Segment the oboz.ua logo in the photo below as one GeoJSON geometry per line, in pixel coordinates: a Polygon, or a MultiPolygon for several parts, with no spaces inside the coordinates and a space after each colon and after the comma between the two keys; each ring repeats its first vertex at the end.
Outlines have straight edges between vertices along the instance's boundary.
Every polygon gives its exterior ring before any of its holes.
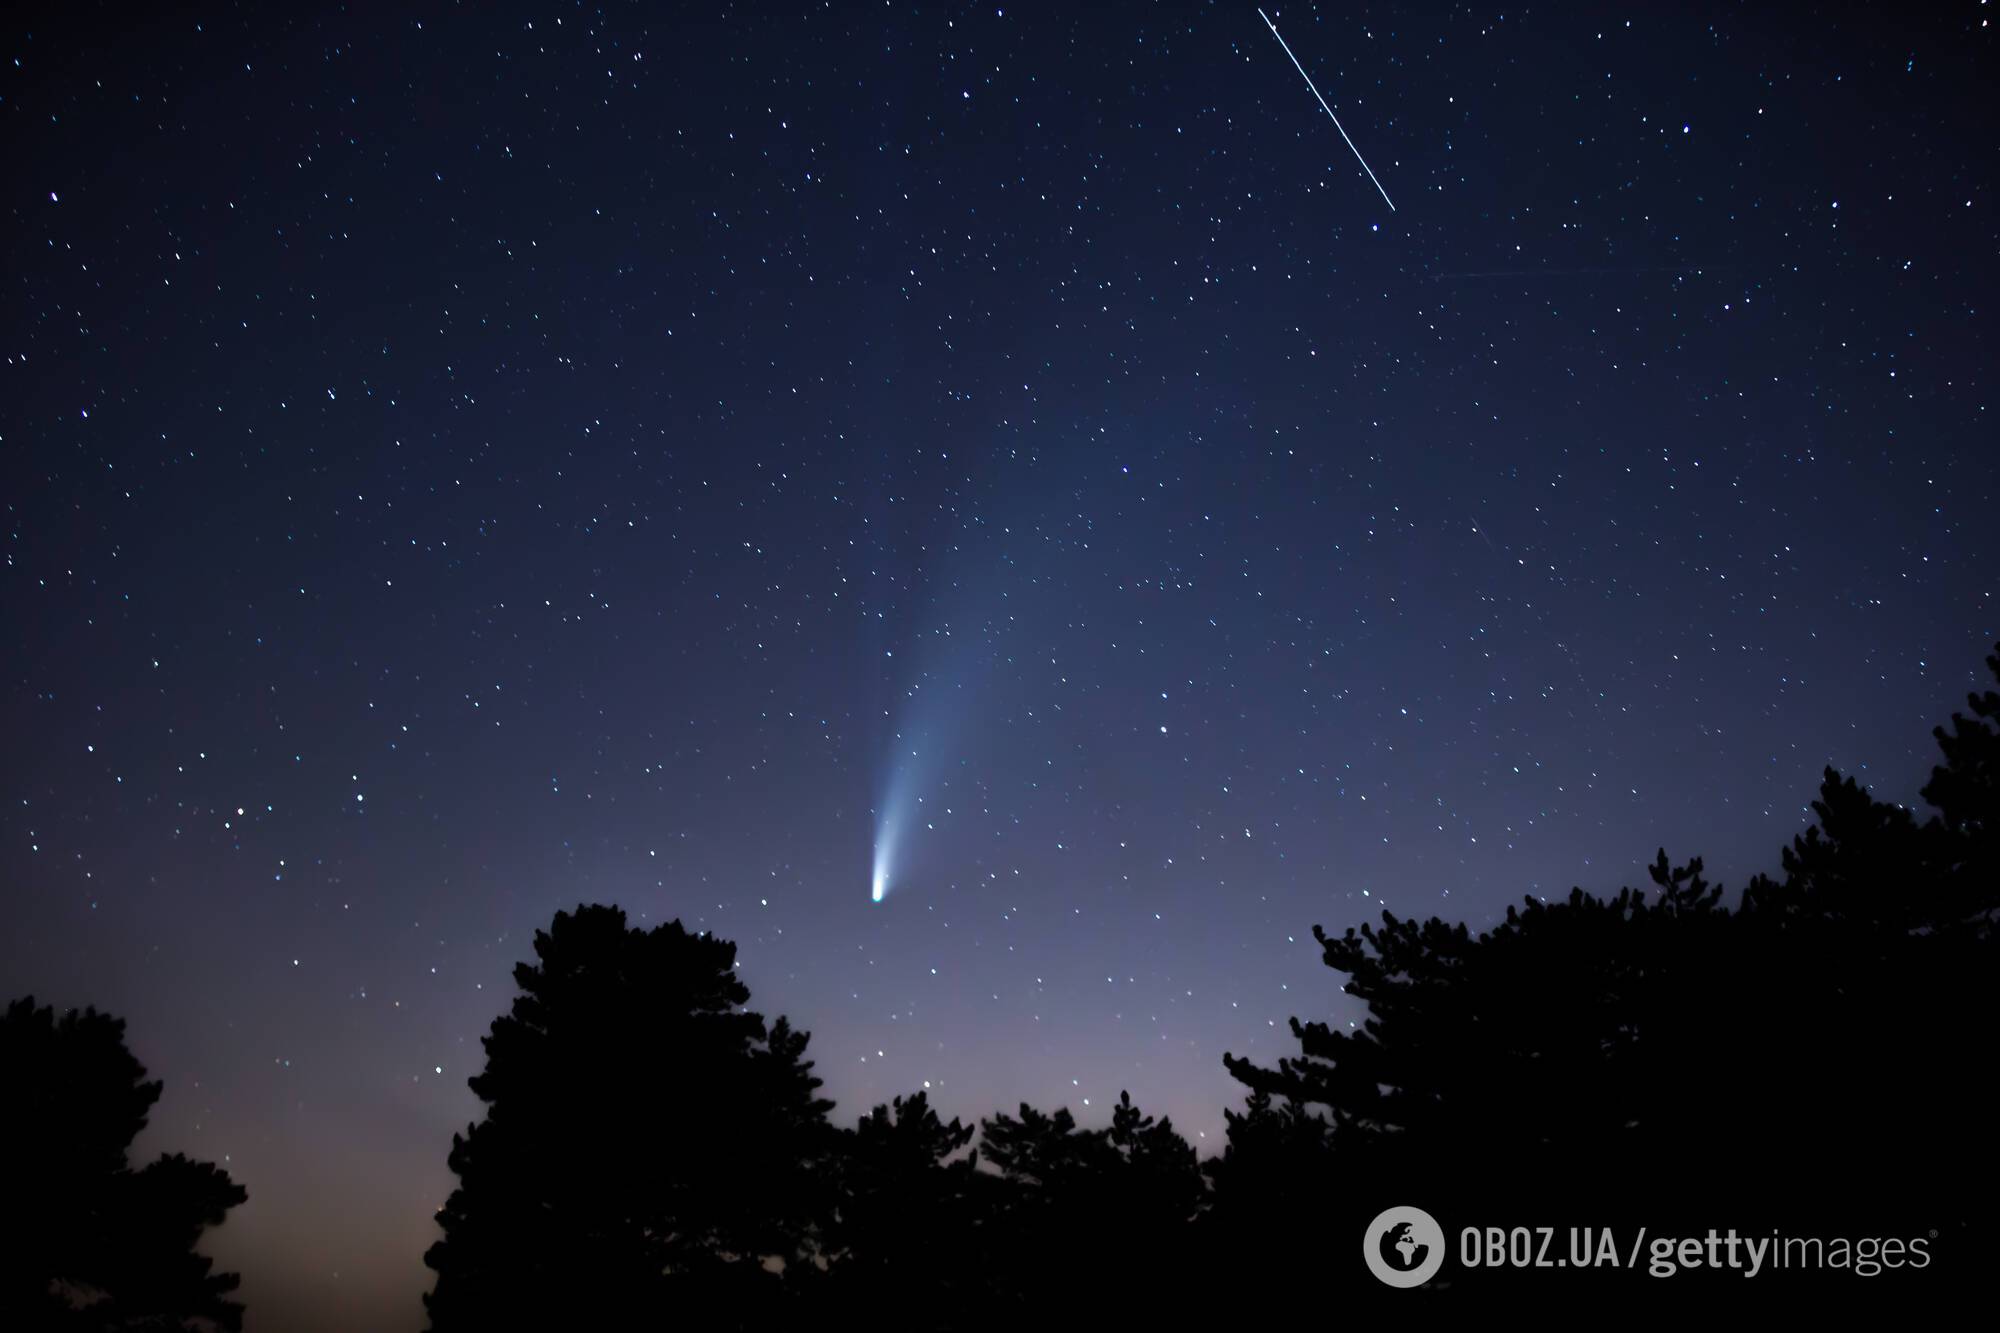
{"type": "Polygon", "coordinates": [[[1440,1225],[1427,1213],[1415,1207],[1399,1206],[1384,1211],[1369,1224],[1364,1235],[1364,1257],[1371,1272],[1385,1284],[1399,1288],[1411,1288],[1422,1285],[1437,1273],[1445,1258],[1445,1239],[1440,1225]]]}

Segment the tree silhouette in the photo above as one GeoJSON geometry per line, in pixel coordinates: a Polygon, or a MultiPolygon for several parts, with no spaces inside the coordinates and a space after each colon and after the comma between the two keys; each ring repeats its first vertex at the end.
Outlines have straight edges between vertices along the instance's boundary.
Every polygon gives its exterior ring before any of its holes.
{"type": "Polygon", "coordinates": [[[1783,851],[1781,876],[1755,878],[1732,907],[1695,860],[1676,868],[1662,851],[1650,871],[1655,891],[1526,902],[1479,936],[1460,924],[1395,918],[1315,937],[1369,1017],[1355,1030],[1293,1019],[1299,1053],[1268,1068],[1226,1055],[1227,1068],[1252,1091],[1247,1111],[1229,1116],[1228,1148],[1212,1168],[1217,1187],[1210,1241],[1223,1262],[1299,1262],[1316,1234],[1353,1234],[1382,1207],[1425,1197],[1466,1223],[1512,1225],[1527,1218],[1685,1226],[1790,1227],[1804,1234],[1931,1235],[1939,1267],[1970,1273],[1993,1182],[1990,1094],[2000,881],[1994,872],[2000,697],[1988,691],[1938,737],[1945,757],[1924,792],[1941,813],[1923,822],[1827,769],[1810,827],[1783,851]]]}
{"type": "MultiPolygon", "coordinates": [[[[1944,757],[1923,791],[1938,813],[1924,819],[1828,769],[1807,828],[1737,896],[1659,851],[1646,890],[1523,901],[1489,929],[1393,916],[1314,938],[1368,1015],[1360,1027],[1293,1019],[1298,1051],[1269,1067],[1224,1056],[1249,1093],[1220,1157],[1201,1168],[1182,1136],[1122,1096],[1102,1129],[1026,1105],[971,1126],[941,1120],[922,1092],[876,1107],[848,1132],[830,1127],[800,1032],[750,1013],[731,944],[672,925],[638,931],[613,907],[561,912],[516,974],[520,994],[486,1039],[487,1066],[471,1083],[488,1113],[453,1143],[454,1190],[427,1261],[440,1275],[428,1302],[435,1328],[639,1327],[673,1318],[720,1329],[892,1317],[918,1326],[964,1330],[1043,1318],[1169,1323],[1324,1303],[1310,1281],[1387,1205],[1417,1203],[1445,1220],[1448,1247],[1464,1225],[1648,1228],[1686,1238],[1714,1228],[1820,1236],[1926,1237],[1937,1273],[1976,1276],[1991,1240],[1991,1018],[2000,995],[2000,693],[1986,691],[1936,734],[1944,757]]],[[[1433,1289],[1546,1280],[1518,1271],[1448,1269],[1433,1289]]],[[[174,1198],[196,1195],[201,1167],[159,1163],[154,1180],[174,1198]]],[[[1384,1294],[1356,1277],[1342,1308],[1384,1294]]],[[[121,1146],[90,1170],[119,1170],[121,1146]]]]}
{"type": "Polygon", "coordinates": [[[1000,1188],[993,1193],[986,1250],[1005,1282],[997,1308],[1041,1312],[1060,1308],[1071,1321],[1097,1315],[1135,1321],[1188,1312],[1180,1303],[1190,1283],[1188,1230],[1206,1191],[1193,1150],[1168,1122],[1143,1115],[1123,1092],[1108,1129],[1080,1129],[1066,1107],[1047,1115],[1024,1103],[1016,1116],[1001,1115],[982,1121],[981,1152],[998,1174],[1000,1188]]]}
{"type": "Polygon", "coordinates": [[[426,1301],[434,1329],[650,1325],[670,1315],[704,1328],[769,1327],[817,1258],[819,1222],[830,1206],[831,1131],[805,1051],[808,1036],[745,1009],[750,992],[734,974],[735,945],[672,923],[648,931],[629,927],[617,907],[581,906],[535,936],[536,963],[516,966],[519,995],[484,1040],[487,1066],[469,1085],[487,1106],[485,1119],[455,1138],[449,1162],[461,1182],[438,1217],[445,1236],[425,1256],[439,1278],[426,1301]]]}
{"type": "Polygon", "coordinates": [[[926,1328],[968,1327],[991,1294],[992,1277],[980,1248],[980,1230],[991,1180],[977,1172],[977,1152],[964,1152],[976,1131],[955,1119],[945,1124],[930,1106],[925,1091],[874,1108],[839,1142],[839,1200],[827,1244],[830,1302],[824,1312],[837,1322],[877,1317],[885,1310],[913,1311],[926,1328]]]}
{"type": "MultiPolygon", "coordinates": [[[[1968,869],[1982,868],[1987,872],[1982,881],[1990,893],[1993,883],[1995,844],[2000,841],[2000,725],[2000,692],[1989,690],[1967,696],[1973,719],[1954,713],[1951,732],[1940,726],[1933,733],[1945,758],[1921,794],[1939,812],[1942,825],[1956,835],[1968,869]]],[[[1985,659],[1989,672],[2000,681],[2000,652],[1985,659]]]]}
{"type": "Polygon", "coordinates": [[[163,1090],[125,1046],[123,1021],[90,1009],[58,1014],[27,997],[10,1003],[0,1023],[0,1138],[15,1154],[8,1182],[13,1221],[0,1274],[0,1327],[12,1329],[240,1329],[244,1307],[226,1297],[239,1285],[237,1275],[211,1272],[212,1261],[193,1250],[204,1229],[218,1225],[248,1195],[215,1165],[167,1154],[137,1171],[129,1165],[128,1151],[163,1090]]]}

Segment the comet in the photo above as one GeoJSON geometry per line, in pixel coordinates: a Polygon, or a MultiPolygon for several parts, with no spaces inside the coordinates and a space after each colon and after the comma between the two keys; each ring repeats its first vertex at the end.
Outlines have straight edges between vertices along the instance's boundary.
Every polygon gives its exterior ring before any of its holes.
{"type": "Polygon", "coordinates": [[[904,770],[892,775],[876,812],[872,864],[870,876],[870,898],[872,903],[882,904],[894,884],[904,859],[903,836],[903,815],[911,799],[909,774],[904,770]]]}
{"type": "Polygon", "coordinates": [[[1394,204],[1350,137],[1340,123],[1337,116],[1320,92],[1270,18],[1259,8],[1257,12],[1267,25],[1326,113],[1333,122],[1338,131],[1392,211],[1396,211],[1394,204]]]}

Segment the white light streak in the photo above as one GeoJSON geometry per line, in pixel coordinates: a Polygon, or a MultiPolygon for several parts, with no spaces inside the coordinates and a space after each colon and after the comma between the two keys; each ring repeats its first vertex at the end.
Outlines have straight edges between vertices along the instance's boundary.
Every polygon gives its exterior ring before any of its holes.
{"type": "Polygon", "coordinates": [[[1259,7],[1258,12],[1308,85],[1310,89],[1366,172],[1392,211],[1396,211],[1393,202],[1343,127],[1332,109],[1320,92],[1270,18],[1259,7]]]}
{"type": "Polygon", "coordinates": [[[892,783],[891,790],[883,802],[877,821],[871,877],[871,901],[878,904],[884,901],[899,859],[901,832],[900,806],[904,798],[900,783],[892,783]]]}

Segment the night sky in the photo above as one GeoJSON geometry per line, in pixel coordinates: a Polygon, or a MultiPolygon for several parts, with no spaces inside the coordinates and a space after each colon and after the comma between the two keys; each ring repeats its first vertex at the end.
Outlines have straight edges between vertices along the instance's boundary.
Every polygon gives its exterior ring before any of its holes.
{"type": "Polygon", "coordinates": [[[417,1327],[450,1136],[480,1113],[466,1085],[537,927],[583,900],[733,938],[755,1008],[805,1027],[840,1120],[922,1086],[948,1115],[1066,1104],[1094,1124],[1123,1088],[1212,1154],[1239,1093],[1220,1056],[1289,1053],[1288,1015],[1358,1020],[1309,935],[1394,911],[1489,923],[1521,896],[1636,883],[1659,845],[1734,883],[1777,862],[1829,762],[1910,800],[1935,756],[1928,732],[1981,678],[1995,615],[1993,37],[1974,2],[1857,12],[1287,6],[1269,11],[1395,204],[1392,212],[1252,6],[816,6],[188,6],[135,26],[122,8],[18,10],[4,21],[0,471],[4,524],[0,990],[114,1011],[165,1093],[142,1146],[216,1159],[250,1192],[209,1248],[242,1276],[251,1329],[417,1327]]]}

